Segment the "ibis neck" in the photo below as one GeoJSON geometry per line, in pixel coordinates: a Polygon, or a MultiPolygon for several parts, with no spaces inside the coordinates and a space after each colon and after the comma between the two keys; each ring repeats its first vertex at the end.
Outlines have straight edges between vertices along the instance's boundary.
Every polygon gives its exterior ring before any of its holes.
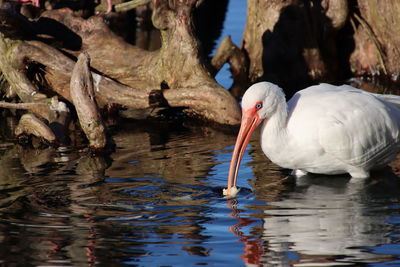
{"type": "Polygon", "coordinates": [[[267,131],[268,133],[273,135],[276,134],[282,134],[286,129],[288,118],[288,110],[286,102],[278,106],[275,112],[276,113],[273,113],[271,117],[266,119],[264,122],[263,127],[263,132],[267,131]]]}
{"type": "Polygon", "coordinates": [[[287,140],[287,128],[286,128],[288,120],[288,110],[286,102],[282,103],[282,105],[279,105],[273,115],[265,120],[262,126],[261,133],[261,144],[264,151],[266,153],[265,149],[269,150],[274,149],[278,147],[284,146],[287,140]]]}

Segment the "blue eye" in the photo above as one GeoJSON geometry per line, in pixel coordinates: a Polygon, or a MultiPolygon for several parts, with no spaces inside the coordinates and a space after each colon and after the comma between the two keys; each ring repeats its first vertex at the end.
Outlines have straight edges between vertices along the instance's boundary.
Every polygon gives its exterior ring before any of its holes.
{"type": "Polygon", "coordinates": [[[257,103],[255,106],[256,109],[261,109],[262,107],[262,103],[257,103]]]}

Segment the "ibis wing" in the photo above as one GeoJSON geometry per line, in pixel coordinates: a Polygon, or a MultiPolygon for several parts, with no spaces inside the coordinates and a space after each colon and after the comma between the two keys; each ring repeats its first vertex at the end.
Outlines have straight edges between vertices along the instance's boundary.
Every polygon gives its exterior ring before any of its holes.
{"type": "Polygon", "coordinates": [[[321,119],[319,123],[319,141],[325,152],[345,163],[353,166],[362,167],[381,165],[385,165],[394,159],[399,149],[399,111],[389,105],[371,96],[358,96],[366,99],[358,100],[357,105],[353,105],[353,108],[341,111],[337,110],[334,114],[329,114],[321,119]]]}

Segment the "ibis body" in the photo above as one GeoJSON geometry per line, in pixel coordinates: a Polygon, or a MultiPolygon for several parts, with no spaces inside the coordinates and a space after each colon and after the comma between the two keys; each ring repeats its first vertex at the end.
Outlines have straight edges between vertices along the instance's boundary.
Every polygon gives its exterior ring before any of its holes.
{"type": "Polygon", "coordinates": [[[274,84],[267,82],[261,82],[251,86],[244,95],[242,101],[242,121],[232,158],[228,181],[228,193],[230,188],[235,186],[240,162],[253,131],[261,124],[261,147],[266,156],[274,163],[284,168],[293,169],[293,174],[303,175],[309,172],[314,173],[331,175],[349,173],[352,177],[363,178],[368,177],[370,170],[383,167],[395,159],[400,149],[400,96],[377,94],[367,92],[348,85],[336,86],[328,84],[323,84],[312,86],[298,92],[287,102],[281,88],[274,84]]]}

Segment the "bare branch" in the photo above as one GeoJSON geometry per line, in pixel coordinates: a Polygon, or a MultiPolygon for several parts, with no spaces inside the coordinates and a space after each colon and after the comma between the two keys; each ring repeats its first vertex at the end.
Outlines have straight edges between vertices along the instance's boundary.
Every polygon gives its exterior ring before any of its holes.
{"type": "Polygon", "coordinates": [[[0,108],[17,109],[30,110],[34,109],[39,105],[47,105],[44,103],[13,103],[2,101],[0,101],[0,108]]]}
{"type": "Polygon", "coordinates": [[[131,0],[133,1],[123,2],[125,3],[116,4],[114,7],[115,11],[118,12],[128,11],[132,9],[134,9],[142,5],[143,5],[147,4],[151,2],[151,0],[131,0]]]}

